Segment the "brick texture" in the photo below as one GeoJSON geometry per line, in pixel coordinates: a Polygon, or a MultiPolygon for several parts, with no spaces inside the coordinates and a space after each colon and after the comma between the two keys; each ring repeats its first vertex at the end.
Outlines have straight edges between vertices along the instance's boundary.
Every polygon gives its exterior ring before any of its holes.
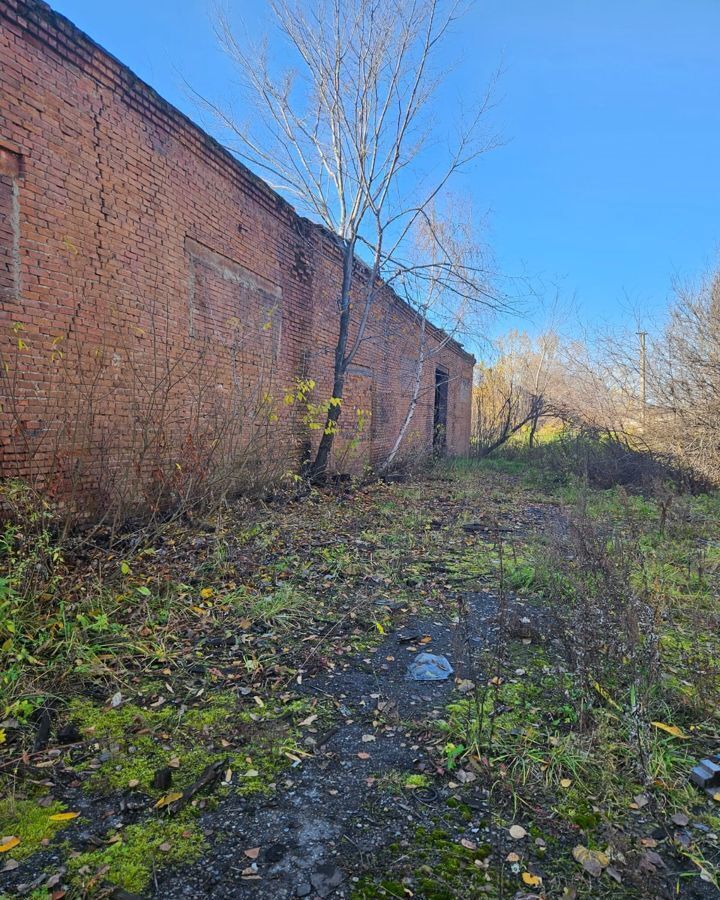
{"type": "MultiPolygon", "coordinates": [[[[266,444],[293,469],[304,446],[318,439],[307,411],[283,400],[296,378],[316,379],[315,399],[328,398],[338,317],[335,300],[340,280],[339,257],[324,231],[306,220],[211,138],[68,21],[37,0],[0,0],[0,319],[6,395],[0,428],[0,463],[5,474],[35,470],[66,489],[74,471],[90,482],[101,461],[116,476],[133,466],[137,474],[175,455],[178,472],[191,459],[212,460],[214,454],[197,447],[202,438],[214,448],[222,431],[223,454],[263,433],[266,444]],[[242,407],[244,424],[237,434],[227,435],[228,411],[242,407]]],[[[417,324],[410,311],[388,288],[384,290],[349,376],[334,462],[337,469],[354,470],[382,459],[392,445],[407,407],[418,340],[417,324]]],[[[435,367],[448,373],[447,449],[461,455],[468,448],[473,358],[453,341],[427,367],[422,395],[407,446],[428,449],[432,444],[435,367]]]]}

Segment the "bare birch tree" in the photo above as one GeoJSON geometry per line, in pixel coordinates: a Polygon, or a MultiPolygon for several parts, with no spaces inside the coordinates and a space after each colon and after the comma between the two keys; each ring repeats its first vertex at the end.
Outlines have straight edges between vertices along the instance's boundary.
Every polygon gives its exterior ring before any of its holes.
{"type": "Polygon", "coordinates": [[[333,370],[333,387],[322,437],[309,475],[317,480],[325,476],[341,410],[347,370],[362,345],[372,309],[386,276],[416,222],[438,197],[453,176],[494,142],[479,140],[478,124],[489,103],[489,92],[474,105],[471,114],[458,124],[457,137],[443,155],[436,141],[432,146],[432,177],[421,175],[433,135],[432,116],[444,74],[438,67],[439,54],[464,11],[464,0],[271,0],[268,4],[280,39],[269,54],[267,42],[257,49],[238,38],[226,16],[220,20],[220,41],[240,73],[253,114],[247,125],[226,108],[211,106],[232,135],[236,153],[304,212],[327,228],[341,254],[342,274],[337,298],[338,324],[333,370]],[[277,75],[277,60],[288,53],[295,67],[277,75]],[[367,264],[367,268],[355,266],[357,253],[367,264]]]}
{"type": "Polygon", "coordinates": [[[453,341],[470,334],[475,336],[479,333],[483,314],[508,306],[492,287],[492,273],[485,254],[475,239],[470,211],[454,202],[440,214],[435,206],[418,223],[411,258],[398,268],[398,277],[393,286],[414,312],[417,324],[417,340],[408,405],[401,425],[392,447],[380,470],[386,470],[392,466],[408,433],[423,392],[423,380],[427,365],[453,341]]]}

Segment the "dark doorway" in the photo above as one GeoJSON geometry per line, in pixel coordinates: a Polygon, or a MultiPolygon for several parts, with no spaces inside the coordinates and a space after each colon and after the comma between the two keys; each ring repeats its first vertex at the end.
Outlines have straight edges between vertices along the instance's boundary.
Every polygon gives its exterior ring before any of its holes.
{"type": "Polygon", "coordinates": [[[433,451],[438,454],[444,454],[446,447],[447,423],[448,389],[448,373],[438,367],[435,372],[435,389],[433,435],[433,451]]]}

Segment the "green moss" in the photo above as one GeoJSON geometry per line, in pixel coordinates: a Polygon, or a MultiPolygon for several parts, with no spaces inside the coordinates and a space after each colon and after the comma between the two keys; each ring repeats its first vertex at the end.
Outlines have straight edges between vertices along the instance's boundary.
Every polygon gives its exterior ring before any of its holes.
{"type": "Polygon", "coordinates": [[[191,709],[182,716],[174,708],[145,709],[134,704],[127,704],[115,710],[99,709],[86,701],[75,702],[71,707],[71,716],[86,734],[95,738],[100,746],[110,750],[111,756],[89,779],[89,787],[100,792],[126,788],[130,782],[138,782],[138,788],[156,796],[162,793],[152,786],[155,772],[176,757],[179,762],[173,773],[173,789],[182,789],[195,781],[207,765],[227,758],[234,775],[233,784],[240,794],[249,794],[267,791],[280,772],[289,766],[292,758],[304,755],[300,743],[302,735],[296,724],[314,712],[320,724],[329,719],[330,710],[314,705],[306,698],[287,698],[285,702],[269,702],[243,708],[235,693],[223,692],[209,699],[205,705],[191,709]],[[221,739],[242,746],[241,752],[229,748],[224,753],[219,746],[221,739]],[[243,773],[254,770],[258,775],[245,777],[243,773]]]}
{"type": "Polygon", "coordinates": [[[73,700],[69,706],[69,716],[85,735],[102,743],[106,741],[124,743],[133,738],[133,733],[146,730],[155,731],[172,727],[178,721],[178,711],[172,707],[164,706],[157,709],[145,709],[134,704],[128,703],[113,709],[96,705],[89,701],[73,700]]]}
{"type": "Polygon", "coordinates": [[[154,869],[193,862],[201,856],[207,846],[196,824],[188,821],[153,820],[142,824],[132,825],[114,835],[118,840],[101,850],[83,853],[68,860],[68,873],[73,886],[85,888],[99,871],[104,870],[102,879],[129,892],[140,893],[148,886],[154,869]]]}
{"type": "Polygon", "coordinates": [[[428,776],[420,774],[410,774],[405,777],[405,786],[412,789],[419,788],[424,788],[429,786],[431,782],[428,776]]]}
{"type": "Polygon", "coordinates": [[[46,807],[39,806],[34,800],[0,800],[0,836],[13,836],[18,838],[21,842],[7,854],[18,861],[28,857],[41,848],[43,840],[50,839],[60,830],[72,824],[75,820],[60,822],[51,820],[51,816],[66,811],[66,807],[61,802],[54,802],[46,807]]]}
{"type": "Polygon", "coordinates": [[[353,900],[372,900],[379,897],[402,897],[407,895],[406,888],[419,898],[467,898],[496,893],[494,872],[486,861],[491,854],[491,846],[484,844],[474,849],[463,846],[456,835],[447,831],[440,822],[432,827],[418,826],[413,833],[408,845],[404,842],[402,846],[391,846],[375,861],[372,870],[362,877],[352,895],[353,900]]]}

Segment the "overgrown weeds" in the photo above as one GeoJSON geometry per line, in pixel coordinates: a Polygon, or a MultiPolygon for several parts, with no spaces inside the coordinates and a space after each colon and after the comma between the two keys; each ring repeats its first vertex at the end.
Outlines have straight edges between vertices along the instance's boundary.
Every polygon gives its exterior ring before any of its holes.
{"type": "MultiPolygon", "coordinates": [[[[474,660],[470,678],[476,687],[450,704],[438,726],[446,766],[467,778],[477,772],[491,788],[491,800],[501,821],[511,813],[542,828],[538,810],[550,811],[566,839],[623,860],[622,888],[642,892],[649,873],[659,874],[644,854],[659,843],[662,829],[685,879],[699,875],[705,883],[717,885],[720,874],[714,836],[720,828],[719,808],[689,784],[689,772],[699,759],[717,751],[720,692],[718,596],[718,568],[714,536],[719,521],[714,496],[678,494],[676,487],[656,483],[644,496],[617,487],[603,492],[576,485],[556,488],[556,496],[572,501],[530,545],[504,551],[496,568],[501,602],[506,588],[518,593],[541,624],[524,632],[500,609],[494,641],[474,660]],[[681,823],[693,818],[698,830],[679,833],[671,817],[681,823]],[[648,833],[645,818],[657,829],[648,833]]],[[[560,889],[569,871],[548,869],[546,887],[560,889]]]]}

